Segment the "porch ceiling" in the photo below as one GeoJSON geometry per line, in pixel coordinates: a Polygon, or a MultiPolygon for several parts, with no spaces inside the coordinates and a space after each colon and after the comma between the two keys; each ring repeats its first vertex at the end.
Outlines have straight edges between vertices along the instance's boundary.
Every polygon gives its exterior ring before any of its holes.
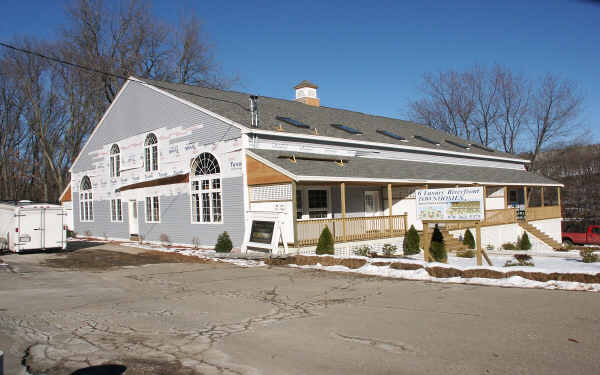
{"type": "Polygon", "coordinates": [[[409,161],[355,157],[339,157],[345,159],[343,166],[333,161],[336,155],[323,155],[294,153],[296,158],[295,163],[289,160],[292,155],[289,151],[259,150],[254,149],[249,151],[274,166],[285,171],[290,175],[294,175],[299,182],[312,181],[340,181],[406,183],[472,184],[495,185],[562,186],[562,184],[545,177],[530,172],[510,169],[467,166],[409,161]]]}

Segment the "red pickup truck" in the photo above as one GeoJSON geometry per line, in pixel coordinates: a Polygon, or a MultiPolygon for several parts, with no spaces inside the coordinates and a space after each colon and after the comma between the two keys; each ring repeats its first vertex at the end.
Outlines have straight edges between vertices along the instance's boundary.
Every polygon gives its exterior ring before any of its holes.
{"type": "Polygon", "coordinates": [[[563,244],[568,245],[575,245],[573,244],[582,245],[591,244],[600,245],[600,225],[590,225],[588,228],[586,233],[564,232],[562,234],[562,238],[563,244]]]}

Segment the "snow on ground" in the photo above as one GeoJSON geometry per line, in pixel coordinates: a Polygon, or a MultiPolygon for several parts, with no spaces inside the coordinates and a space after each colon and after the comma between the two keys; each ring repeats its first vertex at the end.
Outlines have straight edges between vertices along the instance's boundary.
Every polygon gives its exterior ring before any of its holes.
{"type": "MultiPolygon", "coordinates": [[[[430,275],[425,269],[409,270],[399,270],[391,268],[388,266],[377,266],[367,263],[363,267],[356,269],[351,269],[341,265],[335,266],[322,266],[321,264],[300,266],[294,265],[289,266],[302,269],[314,269],[339,272],[357,273],[367,275],[402,279],[448,283],[482,285],[506,287],[572,290],[600,292],[600,284],[593,284],[574,282],[553,281],[541,282],[527,279],[517,276],[501,279],[475,278],[464,278],[460,277],[444,278],[437,278],[430,275]]],[[[430,266],[437,265],[443,265],[438,263],[431,263],[430,266]]],[[[518,267],[509,267],[513,269],[518,267]]],[[[530,267],[522,267],[529,269],[530,267]]]]}
{"type": "MultiPolygon", "coordinates": [[[[290,267],[305,269],[316,269],[329,271],[355,273],[375,276],[446,283],[486,285],[493,286],[587,291],[600,292],[600,284],[558,281],[539,282],[516,276],[501,279],[471,278],[454,277],[450,278],[437,278],[430,275],[425,269],[409,270],[394,269],[387,266],[374,266],[372,262],[394,262],[415,263],[430,267],[451,267],[462,270],[473,269],[488,269],[503,272],[520,270],[528,272],[555,273],[584,273],[593,274],[600,273],[600,263],[583,263],[577,251],[545,253],[540,253],[525,251],[508,251],[489,254],[493,266],[489,266],[485,261],[483,266],[476,266],[476,258],[465,258],[457,257],[453,254],[448,254],[448,263],[424,262],[423,253],[414,256],[403,258],[371,258],[356,256],[348,257],[334,256],[338,258],[358,258],[367,260],[367,264],[357,269],[351,269],[344,266],[324,266],[320,264],[300,266],[291,264],[290,267]],[[513,259],[513,254],[531,254],[534,267],[503,267],[506,261],[513,259]]],[[[194,249],[179,247],[167,247],[158,245],[142,244],[135,242],[125,242],[120,245],[158,251],[173,252],[185,255],[211,259],[222,262],[234,264],[241,267],[263,267],[265,254],[251,251],[247,254],[233,253],[218,253],[213,250],[205,249],[194,249]]]]}

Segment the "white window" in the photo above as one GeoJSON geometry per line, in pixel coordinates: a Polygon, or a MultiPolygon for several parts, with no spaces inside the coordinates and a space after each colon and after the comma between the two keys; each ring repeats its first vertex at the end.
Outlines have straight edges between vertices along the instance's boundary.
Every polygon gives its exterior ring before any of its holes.
{"type": "Polygon", "coordinates": [[[309,218],[327,218],[329,213],[328,196],[328,190],[324,189],[312,189],[308,191],[308,206],[309,218]]]}
{"type": "Polygon", "coordinates": [[[114,199],[112,200],[111,201],[111,221],[114,222],[121,222],[123,221],[122,210],[122,203],[121,199],[114,199]]]}
{"type": "Polygon", "coordinates": [[[329,218],[331,217],[330,202],[330,193],[328,188],[309,187],[311,188],[298,189],[296,192],[297,207],[296,214],[297,219],[308,219],[329,218]]]}
{"type": "Polygon", "coordinates": [[[158,144],[157,137],[152,133],[147,135],[145,142],[145,171],[147,172],[154,171],[158,170],[158,144]]]}
{"type": "Polygon", "coordinates": [[[159,196],[155,196],[151,197],[145,197],[145,205],[146,221],[147,223],[160,222],[160,213],[159,196]]]}
{"type": "Polygon", "coordinates": [[[119,177],[120,175],[120,150],[118,145],[117,144],[113,144],[110,151],[110,176],[113,177],[119,177]]]}
{"type": "Polygon", "coordinates": [[[223,219],[222,212],[222,194],[220,170],[219,164],[216,158],[210,153],[203,153],[194,159],[191,168],[190,178],[191,188],[191,209],[192,223],[221,223],[223,219]]]}
{"type": "Polygon", "coordinates": [[[80,187],[80,222],[90,222],[94,220],[93,211],[93,202],[92,185],[90,180],[88,176],[83,176],[80,187]]]}

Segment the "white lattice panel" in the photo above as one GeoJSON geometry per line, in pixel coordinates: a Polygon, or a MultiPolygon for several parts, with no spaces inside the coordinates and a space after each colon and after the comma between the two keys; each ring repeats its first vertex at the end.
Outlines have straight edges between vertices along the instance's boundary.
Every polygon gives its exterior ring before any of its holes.
{"type": "Polygon", "coordinates": [[[250,187],[250,200],[254,202],[263,201],[285,201],[292,200],[292,184],[279,184],[277,185],[270,185],[258,186],[250,187]]]}

